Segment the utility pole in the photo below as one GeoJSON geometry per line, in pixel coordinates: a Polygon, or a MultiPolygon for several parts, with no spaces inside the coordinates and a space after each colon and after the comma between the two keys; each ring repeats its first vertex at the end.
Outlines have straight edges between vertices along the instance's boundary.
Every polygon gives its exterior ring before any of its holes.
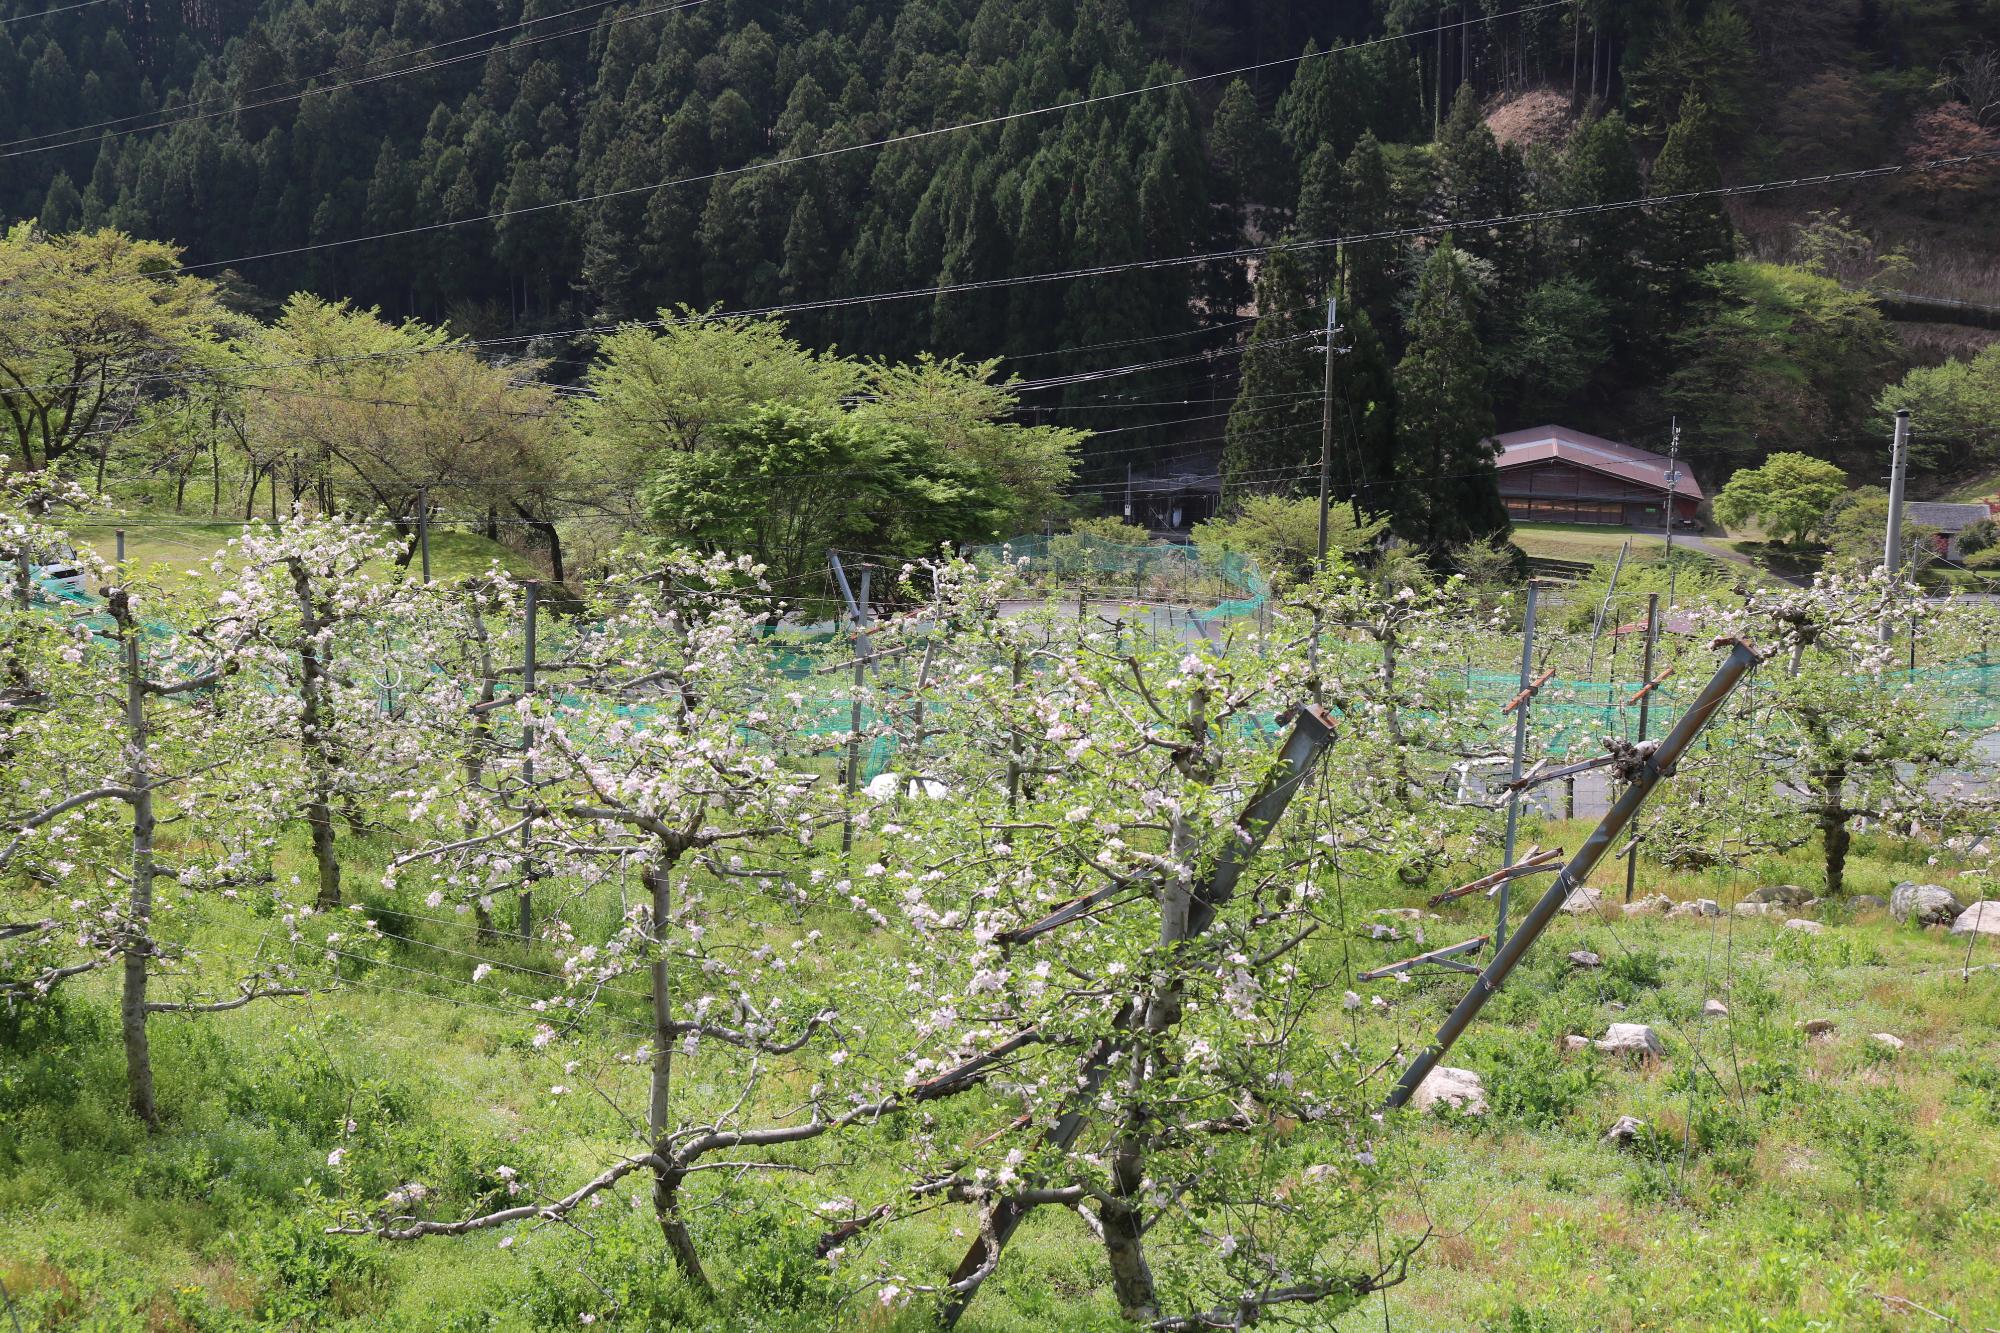
{"type": "Polygon", "coordinates": [[[1317,556],[1319,566],[1324,567],[1329,545],[1329,512],[1334,423],[1333,400],[1337,296],[1330,292],[1328,299],[1325,331],[1322,427],[1322,446],[1319,477],[1319,510],[1317,556]]]}
{"type": "Polygon", "coordinates": [[[1672,608],[1676,574],[1672,562],[1674,525],[1675,521],[1674,502],[1680,476],[1677,462],[1680,442],[1680,433],[1676,416],[1672,420],[1667,471],[1665,475],[1665,540],[1664,559],[1668,567],[1670,582],[1667,607],[1672,608]]]}
{"type": "MultiPolygon", "coordinates": [[[[1884,566],[1892,579],[1900,574],[1902,565],[1902,514],[1904,501],[1910,416],[1906,408],[1895,413],[1885,546],[1884,566]]],[[[1893,635],[1892,621],[1885,615],[1880,630],[1881,642],[1888,643],[1893,635]]]]}
{"type": "Polygon", "coordinates": [[[1665,555],[1667,560],[1671,562],[1675,518],[1674,509],[1674,500],[1680,478],[1677,463],[1680,435],[1676,416],[1672,425],[1667,470],[1665,474],[1665,555]]]}

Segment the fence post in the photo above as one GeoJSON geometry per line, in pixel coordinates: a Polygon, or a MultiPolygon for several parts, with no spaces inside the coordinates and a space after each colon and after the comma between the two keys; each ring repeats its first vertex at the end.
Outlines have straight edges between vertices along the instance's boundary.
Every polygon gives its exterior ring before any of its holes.
{"type": "Polygon", "coordinates": [[[417,524],[421,565],[422,582],[427,585],[432,582],[432,573],[429,531],[429,508],[427,487],[420,487],[417,505],[417,524]]]}
{"type": "Polygon", "coordinates": [[[533,854],[534,822],[532,812],[536,797],[532,745],[533,716],[532,701],[536,686],[539,581],[527,581],[524,585],[524,646],[522,694],[529,702],[527,730],[522,741],[528,752],[523,761],[523,772],[530,812],[523,828],[522,886],[517,895],[517,932],[522,941],[533,938],[533,883],[538,877],[534,867],[533,854]]]}
{"type": "MultiPolygon", "coordinates": [[[[1016,809],[1020,792],[1022,773],[1020,735],[1018,727],[1010,728],[1010,754],[1007,773],[1008,783],[1008,810],[1011,818],[1016,809]]],[[[1013,695],[1018,700],[1023,674],[1023,655],[1018,645],[1013,652],[1012,671],[1013,695]]]]}
{"type": "MultiPolygon", "coordinates": [[[[1539,582],[1531,579],[1526,589],[1519,682],[1522,693],[1516,713],[1510,777],[1510,783],[1518,784],[1523,774],[1530,710],[1532,706],[1533,654],[1539,582]]],[[[1510,786],[1502,865],[1514,864],[1521,803],[1524,794],[1517,786],[1510,786]]],[[[1497,922],[1494,939],[1497,948],[1506,942],[1511,880],[1503,880],[1497,892],[1497,922]]]]}
{"type": "MultiPolygon", "coordinates": [[[[1656,639],[1658,624],[1659,593],[1649,593],[1642,665],[1640,707],[1636,740],[1643,741],[1647,738],[1656,639]]],[[[1635,837],[1627,854],[1625,902],[1630,903],[1634,897],[1636,878],[1637,840],[1635,837]]]]}
{"type": "Polygon", "coordinates": [[[860,591],[854,603],[855,657],[853,667],[849,737],[845,778],[846,799],[842,825],[842,854],[846,854],[851,850],[853,838],[853,802],[858,789],[862,711],[861,691],[865,684],[869,651],[867,635],[872,567],[864,562],[861,568],[860,591]]]}

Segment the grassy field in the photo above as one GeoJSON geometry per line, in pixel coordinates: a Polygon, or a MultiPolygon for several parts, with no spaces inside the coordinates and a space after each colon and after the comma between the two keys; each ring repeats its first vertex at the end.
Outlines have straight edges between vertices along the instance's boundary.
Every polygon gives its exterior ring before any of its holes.
{"type": "Polygon", "coordinates": [[[1514,525],[1512,541],[1530,556],[1586,561],[1613,560],[1628,540],[1635,556],[1656,553],[1664,548],[1664,537],[1657,533],[1640,534],[1628,529],[1596,525],[1532,524],[1523,523],[1514,525]]]}
{"type": "MultiPolygon", "coordinates": [[[[1968,1329],[2000,1324],[2000,967],[1964,977],[1965,943],[1831,910],[1817,938],[1754,919],[1560,918],[1449,1060],[1482,1074],[1494,1109],[1485,1118],[1400,1118],[1380,1155],[1396,1190],[1383,1244],[1432,1232],[1385,1314],[1398,1330],[1893,1329],[1933,1326],[1908,1301],[1968,1329]],[[1652,1024],[1667,1055],[1650,1067],[1561,1050],[1564,1035],[1599,1036],[1611,1020],[1652,1024]],[[1598,1141],[1624,1113],[1648,1124],[1631,1148],[1598,1141]],[[1574,971],[1564,955],[1582,947],[1602,955],[1602,969],[1574,971]],[[1830,1018],[1831,1035],[1808,1039],[1799,1023],[1830,1018]],[[1727,1004],[1726,1019],[1699,1016],[1708,998],[1727,1004]],[[1873,1032],[1907,1042],[1894,1053],[1873,1032]]],[[[371,912],[420,943],[394,949],[340,992],[154,1025],[166,1129],[149,1136],[126,1115],[109,978],[74,985],[63,1001],[0,1017],[0,1272],[23,1330],[556,1330],[616,1305],[619,1327],[716,1330],[919,1329],[919,1313],[878,1309],[810,1258],[818,1223],[748,1225],[751,1179],[712,1187],[694,1221],[723,1281],[717,1304],[701,1302],[672,1278],[639,1190],[591,1220],[592,1239],[561,1227],[525,1228],[503,1249],[492,1232],[402,1245],[322,1234],[344,1173],[327,1154],[348,1133],[434,1181],[464,1180],[507,1160],[545,1179],[580,1179],[620,1143],[618,1120],[592,1097],[553,1095],[560,1073],[530,1048],[524,1021],[465,998],[471,951],[520,968],[551,969],[555,955],[543,946],[485,943],[356,888],[371,912]]],[[[1058,1209],[1035,1214],[961,1327],[983,1333],[1126,1328],[1108,1300],[1101,1251],[1058,1209]]],[[[1356,1035],[1369,1047],[1421,1043],[1466,984],[1460,976],[1364,987],[1386,1000],[1356,1035]]],[[[1676,874],[1642,863],[1637,891],[1732,901],[1760,883],[1817,881],[1809,857],[1729,873],[1676,874]]],[[[896,1224],[879,1251],[918,1271],[942,1272],[962,1248],[969,1211],[955,1208],[896,1224]]],[[[1900,878],[1941,878],[1926,848],[1863,839],[1849,868],[1853,892],[1883,893],[1900,878]]],[[[891,1134],[842,1144],[849,1175],[888,1189],[898,1148],[891,1134]]],[[[1414,946],[1355,938],[1317,941],[1320,963],[1351,970],[1399,957],[1414,946]]],[[[1485,930],[1491,911],[1482,900],[1424,924],[1434,945],[1485,930]]],[[[202,920],[209,945],[269,929],[251,911],[219,907],[202,920]]],[[[1349,884],[1351,911],[1420,901],[1421,889],[1349,884]]],[[[1376,1302],[1305,1326],[1372,1330],[1386,1317],[1376,1302]]],[[[823,924],[826,958],[865,944],[848,917],[823,924]]],[[[560,991],[522,970],[505,991],[514,1005],[560,991]]],[[[609,1063],[584,1075],[630,1094],[641,1072],[609,1063]]],[[[383,848],[345,838],[360,887],[383,848]]],[[[1344,1040],[1353,1019],[1336,1011],[1300,1040],[1344,1040]]],[[[1581,824],[1528,828],[1544,845],[1577,845],[1581,824]]],[[[1622,864],[1595,877],[1610,898],[1622,893],[1622,864]]],[[[2000,962],[1991,940],[1973,963],[2000,962]]]]}
{"type": "MultiPolygon", "coordinates": [[[[243,531],[242,524],[159,516],[138,516],[124,523],[127,560],[141,567],[156,563],[177,571],[206,566],[218,551],[243,531]]],[[[539,577],[533,565],[518,553],[476,534],[453,529],[441,529],[431,535],[433,575],[439,579],[451,578],[485,571],[494,561],[519,578],[539,577]]],[[[118,523],[72,524],[68,530],[107,562],[116,558],[118,523]]]]}

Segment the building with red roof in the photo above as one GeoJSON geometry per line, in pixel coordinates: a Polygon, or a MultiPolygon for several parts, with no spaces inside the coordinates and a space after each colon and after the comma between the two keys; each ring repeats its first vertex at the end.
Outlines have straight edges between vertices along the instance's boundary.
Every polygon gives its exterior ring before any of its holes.
{"type": "Polygon", "coordinates": [[[1673,518],[1693,521],[1704,494],[1685,461],[1676,466],[1666,456],[1562,426],[1551,425],[1497,434],[1499,490],[1513,521],[1613,525],[1658,530],[1664,526],[1662,507],[1667,501],[1671,468],[1673,518]]]}

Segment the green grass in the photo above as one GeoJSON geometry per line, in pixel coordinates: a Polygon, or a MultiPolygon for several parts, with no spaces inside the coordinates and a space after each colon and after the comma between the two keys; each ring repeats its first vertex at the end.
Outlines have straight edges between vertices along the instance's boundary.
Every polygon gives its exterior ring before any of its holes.
{"type": "Polygon", "coordinates": [[[1656,533],[1637,533],[1629,529],[1591,525],[1521,523],[1514,526],[1512,541],[1530,556],[1591,561],[1615,558],[1628,540],[1634,554],[1660,550],[1664,545],[1663,535],[1656,533]]]}
{"type": "MultiPolygon", "coordinates": [[[[136,516],[124,524],[116,522],[72,524],[69,529],[79,543],[89,547],[108,563],[116,558],[116,530],[125,527],[127,561],[138,567],[159,564],[171,570],[204,569],[229,540],[243,532],[242,524],[165,516],[136,516]]],[[[540,577],[535,565],[519,553],[475,533],[442,528],[431,535],[433,577],[446,580],[485,572],[494,561],[519,578],[540,577]]]]}
{"type": "MultiPolygon", "coordinates": [[[[1383,1242],[1434,1233],[1387,1304],[1395,1329],[1919,1328],[1880,1298],[1909,1298],[1975,1329],[2000,1322],[2000,970],[1957,979],[1965,944],[1864,917],[1811,938],[1753,919],[1624,919],[1559,918],[1449,1060],[1481,1072],[1496,1109],[1482,1121],[1400,1119],[1380,1153],[1397,1181],[1383,1242]],[[1598,1036],[1610,1020],[1653,1024],[1668,1050],[1655,1069],[1560,1053],[1565,1033],[1598,1036]],[[1628,1112],[1652,1126],[1635,1151],[1601,1145],[1602,1130],[1628,1112]],[[1607,966],[1579,974],[1562,961],[1576,947],[1597,951],[1607,966]],[[1795,1025],[1815,1016],[1836,1021],[1831,1038],[1808,1042],[1795,1025]],[[1868,1040],[1878,1030],[1909,1042],[1891,1058],[1868,1040]],[[1730,1005],[1726,1023],[1696,1016],[1711,995],[1730,1005]]],[[[60,1003],[0,1021],[0,1273],[27,1329],[560,1330],[616,1292],[628,1327],[717,1330],[918,1329],[918,1318],[839,1298],[808,1254],[818,1227],[758,1208],[759,1181],[705,1186],[696,1227],[724,1289],[718,1305],[704,1306],[673,1279],[648,1212],[617,1205],[592,1219],[593,1241],[560,1227],[524,1228],[505,1252],[493,1232],[400,1245],[324,1235],[315,1203],[342,1183],[325,1158],[349,1117],[359,1125],[355,1169],[449,1179],[506,1159],[549,1181],[581,1179],[627,1142],[615,1117],[590,1096],[552,1097],[552,1081],[579,1082],[530,1053],[519,1020],[452,1003],[470,960],[404,945],[384,958],[436,972],[428,980],[379,969],[418,997],[360,989],[154,1025],[166,1129],[148,1136],[126,1116],[109,975],[74,985],[60,1003]]],[[[962,1327],[981,1333],[1118,1327],[1099,1252],[1071,1217],[1051,1208],[1032,1217],[962,1327]]],[[[1733,900],[1759,883],[1817,883],[1809,851],[1732,872],[1676,873],[1642,861],[1637,892],[1733,900]]],[[[914,1273],[942,1273],[963,1249],[964,1209],[899,1222],[870,1252],[914,1273]]],[[[1391,1003],[1366,1040],[1420,1043],[1465,986],[1460,976],[1374,986],[1391,1003]]],[[[1925,846],[1862,837],[1849,866],[1852,892],[1883,893],[1900,878],[1945,876],[1925,846]]],[[[894,1188],[898,1142],[891,1132],[842,1141],[829,1194],[894,1188]]],[[[457,926],[391,921],[418,938],[549,969],[555,954],[541,945],[475,944],[457,926]]],[[[386,847],[342,835],[350,889],[381,911],[390,901],[372,884],[386,847]]],[[[216,951],[264,927],[250,908],[205,911],[199,943],[216,951]]],[[[1436,944],[1485,930],[1491,911],[1480,901],[1424,924],[1436,944]]],[[[1352,948],[1355,967],[1399,957],[1409,944],[1324,941],[1319,962],[1352,948]]],[[[1420,900],[1421,889],[1350,884],[1351,911],[1420,900]]],[[[587,1070],[629,1105],[639,1102],[642,1070],[610,1063],[587,1070]]],[[[825,953],[869,947],[852,918],[827,918],[825,953]]],[[[1587,826],[1554,821],[1523,832],[1544,845],[1576,846],[1587,826]]],[[[1383,1315],[1375,1303],[1309,1328],[1373,1329],[1383,1315]]],[[[1334,1007],[1301,1041],[1345,1037],[1346,1020],[1334,1007]]],[[[968,1108],[945,1105],[943,1133],[969,1133],[968,1108]]],[[[525,972],[508,983],[521,1003],[546,992],[525,972]]],[[[1620,863],[1594,877],[1610,899],[1623,891],[1620,863]]],[[[579,936],[605,925],[578,908],[579,936]]]]}

